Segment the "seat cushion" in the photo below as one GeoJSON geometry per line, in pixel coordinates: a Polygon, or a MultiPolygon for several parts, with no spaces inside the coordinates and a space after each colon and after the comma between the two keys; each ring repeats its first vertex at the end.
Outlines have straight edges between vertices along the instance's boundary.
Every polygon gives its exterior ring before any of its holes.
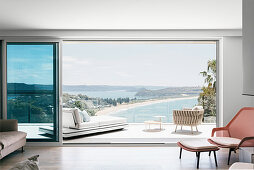
{"type": "Polygon", "coordinates": [[[92,128],[99,127],[99,122],[93,121],[92,122],[92,118],[91,121],[87,122],[84,122],[77,125],[76,126],[77,129],[87,129],[92,128]]]}
{"type": "Polygon", "coordinates": [[[15,131],[11,131],[7,132],[0,132],[0,144],[2,145],[2,149],[3,149],[13,144],[14,143],[15,143],[24,138],[26,138],[27,134],[25,132],[15,131]]]}
{"type": "Polygon", "coordinates": [[[252,169],[253,170],[254,168],[254,164],[250,163],[237,162],[233,164],[229,169],[230,170],[234,170],[232,169],[239,170],[252,169]]]}
{"type": "Polygon", "coordinates": [[[122,124],[126,123],[126,118],[119,117],[109,116],[93,116],[92,118],[91,116],[91,121],[94,121],[99,122],[99,125],[102,126],[110,125],[115,124],[119,124],[123,123],[122,124]]]}
{"type": "Polygon", "coordinates": [[[109,116],[91,116],[89,122],[84,122],[79,124],[78,127],[76,124],[76,127],[72,127],[70,128],[84,129],[100,127],[109,125],[120,124],[125,124],[126,122],[126,118],[117,117],[109,116]]]}
{"type": "Polygon", "coordinates": [[[212,141],[220,145],[231,147],[235,147],[239,144],[241,140],[236,138],[226,137],[214,137],[210,138],[212,141]]]}
{"type": "Polygon", "coordinates": [[[196,150],[211,149],[211,150],[219,148],[216,146],[211,144],[206,140],[208,139],[196,139],[194,140],[181,140],[180,143],[184,146],[191,149],[196,150]]]}

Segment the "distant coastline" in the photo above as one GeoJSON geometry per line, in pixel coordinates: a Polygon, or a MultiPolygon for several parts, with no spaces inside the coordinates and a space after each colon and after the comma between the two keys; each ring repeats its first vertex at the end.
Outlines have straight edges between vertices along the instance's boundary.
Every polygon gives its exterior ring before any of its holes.
{"type": "Polygon", "coordinates": [[[143,106],[154,104],[166,102],[181,100],[188,99],[194,99],[199,97],[197,96],[193,96],[191,97],[187,97],[175,98],[159,99],[152,99],[141,102],[134,103],[128,104],[118,104],[120,105],[105,108],[97,112],[96,115],[106,115],[113,114],[119,111],[133,108],[143,106]]]}

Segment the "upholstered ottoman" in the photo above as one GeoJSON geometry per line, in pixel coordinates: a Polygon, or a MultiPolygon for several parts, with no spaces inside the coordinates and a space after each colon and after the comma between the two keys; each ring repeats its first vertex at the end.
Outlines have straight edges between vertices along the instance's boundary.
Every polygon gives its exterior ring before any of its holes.
{"type": "Polygon", "coordinates": [[[232,164],[230,168],[228,169],[231,170],[243,170],[252,169],[253,170],[254,168],[254,164],[250,163],[237,162],[233,164],[232,164]]]}
{"type": "Polygon", "coordinates": [[[215,162],[216,168],[217,166],[216,152],[214,152],[220,149],[216,146],[211,144],[206,140],[208,139],[197,139],[195,140],[182,140],[177,143],[177,144],[180,148],[180,154],[179,159],[181,159],[182,152],[182,148],[183,149],[187,151],[194,152],[196,153],[197,161],[197,169],[199,168],[199,164],[200,154],[202,152],[209,152],[209,157],[211,153],[213,150],[215,162]]]}

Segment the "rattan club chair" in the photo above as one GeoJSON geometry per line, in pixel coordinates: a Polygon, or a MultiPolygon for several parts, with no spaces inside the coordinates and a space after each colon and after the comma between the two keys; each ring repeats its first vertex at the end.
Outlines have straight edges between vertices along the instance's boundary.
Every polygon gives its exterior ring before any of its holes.
{"type": "Polygon", "coordinates": [[[176,126],[175,131],[176,132],[178,126],[181,126],[181,130],[182,130],[182,126],[191,126],[191,131],[193,134],[193,126],[197,127],[196,128],[196,132],[197,130],[198,132],[197,125],[200,125],[202,122],[203,117],[204,113],[204,110],[202,109],[197,110],[189,109],[184,109],[182,110],[173,110],[173,121],[176,126]]]}

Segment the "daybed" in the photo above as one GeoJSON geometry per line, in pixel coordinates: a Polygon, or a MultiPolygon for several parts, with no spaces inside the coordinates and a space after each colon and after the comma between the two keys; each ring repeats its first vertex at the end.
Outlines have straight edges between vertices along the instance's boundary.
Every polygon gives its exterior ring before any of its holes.
{"type": "Polygon", "coordinates": [[[92,134],[100,132],[104,132],[109,131],[123,129],[127,126],[127,122],[126,118],[110,116],[91,116],[89,121],[84,122],[80,114],[78,109],[64,109],[63,112],[63,137],[65,138],[78,136],[83,135],[92,134]]]}
{"type": "Polygon", "coordinates": [[[20,148],[22,148],[22,153],[23,151],[23,147],[25,146],[26,142],[26,138],[27,134],[24,132],[22,132],[18,131],[18,121],[13,119],[8,119],[10,120],[0,120],[0,159],[20,148]]]}

